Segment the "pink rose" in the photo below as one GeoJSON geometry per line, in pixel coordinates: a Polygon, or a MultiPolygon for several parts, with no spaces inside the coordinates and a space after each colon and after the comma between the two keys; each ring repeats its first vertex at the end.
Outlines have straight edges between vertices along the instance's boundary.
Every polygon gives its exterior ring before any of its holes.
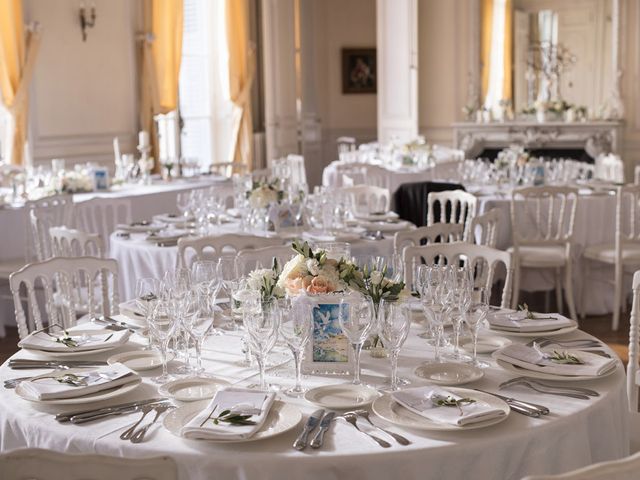
{"type": "Polygon", "coordinates": [[[288,279],[285,282],[285,287],[286,291],[290,294],[296,294],[300,292],[303,288],[303,279],[299,277],[298,278],[288,279]]]}
{"type": "Polygon", "coordinates": [[[316,277],[311,280],[311,285],[306,289],[308,293],[315,294],[322,294],[329,293],[335,290],[334,288],[326,278],[322,277],[316,277]]]}

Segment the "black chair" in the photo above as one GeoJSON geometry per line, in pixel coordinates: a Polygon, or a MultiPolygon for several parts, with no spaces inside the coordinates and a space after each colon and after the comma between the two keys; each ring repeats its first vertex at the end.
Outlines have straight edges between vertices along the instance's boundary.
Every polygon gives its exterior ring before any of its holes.
{"type": "MultiPolygon", "coordinates": [[[[438,182],[418,182],[402,184],[397,190],[394,195],[394,200],[395,210],[399,215],[401,219],[409,221],[413,223],[418,227],[427,225],[427,197],[430,192],[438,192],[450,190],[465,190],[461,184],[438,182]]],[[[439,212],[434,212],[436,217],[438,217],[439,212]]]]}

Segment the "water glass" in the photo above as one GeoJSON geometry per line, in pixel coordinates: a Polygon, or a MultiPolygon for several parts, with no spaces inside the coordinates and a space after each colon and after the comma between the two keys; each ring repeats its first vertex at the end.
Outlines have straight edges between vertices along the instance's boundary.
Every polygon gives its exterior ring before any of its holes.
{"type": "Polygon", "coordinates": [[[196,353],[196,365],[195,374],[201,376],[205,373],[202,364],[202,345],[204,340],[213,328],[214,320],[214,313],[212,308],[210,298],[206,293],[200,291],[193,294],[193,300],[187,309],[186,315],[184,317],[185,326],[188,332],[194,341],[196,353]]]}
{"type": "Polygon", "coordinates": [[[301,386],[301,365],[305,349],[311,338],[312,326],[312,305],[304,301],[293,301],[286,299],[280,302],[281,314],[279,333],[291,351],[294,358],[296,373],[296,380],[295,387],[285,390],[285,394],[296,397],[303,395],[307,390],[301,386]]]}
{"type": "Polygon", "coordinates": [[[247,332],[247,340],[252,352],[256,359],[259,369],[260,380],[259,389],[265,391],[268,387],[265,380],[266,360],[267,355],[277,341],[280,316],[280,311],[276,304],[270,308],[261,309],[260,311],[247,312],[244,316],[244,325],[247,332]]]}
{"type": "MultiPolygon", "coordinates": [[[[154,278],[148,277],[137,279],[136,284],[136,305],[142,312],[148,324],[150,314],[160,296],[160,281],[154,278]]],[[[148,337],[149,343],[144,347],[145,351],[151,348],[151,336],[148,337]]]]}
{"type": "Polygon", "coordinates": [[[373,327],[375,323],[374,305],[370,297],[353,295],[346,298],[341,299],[339,313],[339,323],[342,331],[348,339],[354,351],[355,365],[353,384],[361,384],[360,377],[360,357],[362,346],[373,327]]]}
{"type": "Polygon", "coordinates": [[[471,333],[473,345],[472,365],[483,368],[489,367],[488,363],[477,360],[477,352],[478,332],[488,314],[489,308],[489,290],[483,287],[473,288],[471,295],[471,301],[465,317],[465,321],[471,333]]]}
{"type": "Polygon", "coordinates": [[[378,333],[383,342],[384,346],[390,351],[391,365],[390,391],[398,391],[400,383],[397,374],[397,363],[400,350],[408,335],[410,328],[410,313],[408,303],[388,302],[382,299],[379,306],[378,327],[378,333]]]}
{"type": "Polygon", "coordinates": [[[164,384],[173,379],[168,373],[167,366],[167,353],[169,342],[172,337],[179,322],[174,316],[169,314],[166,302],[158,301],[150,314],[148,320],[151,334],[156,340],[161,354],[162,362],[162,375],[151,379],[152,381],[159,384],[164,384]]]}

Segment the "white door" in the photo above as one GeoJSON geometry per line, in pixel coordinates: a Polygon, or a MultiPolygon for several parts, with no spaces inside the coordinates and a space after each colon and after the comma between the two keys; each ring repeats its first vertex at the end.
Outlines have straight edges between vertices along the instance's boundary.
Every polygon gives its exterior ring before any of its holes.
{"type": "Polygon", "coordinates": [[[378,87],[377,93],[378,109],[378,141],[387,142],[395,138],[399,140],[411,140],[418,135],[418,100],[417,77],[418,73],[417,54],[417,23],[418,13],[417,0],[377,0],[377,65],[378,87]]]}

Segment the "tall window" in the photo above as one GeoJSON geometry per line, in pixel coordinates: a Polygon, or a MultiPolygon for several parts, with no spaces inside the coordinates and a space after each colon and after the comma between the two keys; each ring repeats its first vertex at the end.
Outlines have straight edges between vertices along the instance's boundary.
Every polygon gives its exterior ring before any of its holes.
{"type": "Polygon", "coordinates": [[[183,122],[181,145],[181,151],[184,158],[197,158],[205,171],[212,162],[228,161],[230,144],[229,136],[232,105],[229,92],[228,75],[228,51],[226,37],[225,8],[225,0],[184,0],[184,18],[182,59],[179,86],[180,112],[183,122]]]}

